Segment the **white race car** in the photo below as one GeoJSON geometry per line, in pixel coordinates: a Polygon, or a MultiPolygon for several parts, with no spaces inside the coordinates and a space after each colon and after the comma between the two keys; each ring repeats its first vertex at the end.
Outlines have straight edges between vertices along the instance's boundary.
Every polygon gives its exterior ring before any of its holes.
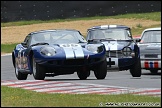
{"type": "Polygon", "coordinates": [[[157,73],[159,69],[160,71],[161,69],[161,27],[157,27],[159,28],[151,28],[145,29],[142,33],[141,37],[136,41],[139,41],[138,45],[140,48],[140,52],[141,64],[141,68],[143,69],[150,70],[151,73],[157,73]]]}

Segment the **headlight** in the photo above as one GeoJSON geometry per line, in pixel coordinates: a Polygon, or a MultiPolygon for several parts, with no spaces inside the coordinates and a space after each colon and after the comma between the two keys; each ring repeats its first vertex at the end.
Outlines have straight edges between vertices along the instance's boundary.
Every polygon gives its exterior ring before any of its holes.
{"type": "Polygon", "coordinates": [[[52,47],[48,47],[50,46],[46,47],[42,47],[40,51],[41,53],[42,54],[48,56],[54,56],[56,54],[56,50],[52,47]]]}
{"type": "Polygon", "coordinates": [[[131,48],[129,47],[124,47],[122,51],[123,55],[126,56],[130,56],[132,52],[131,48]]]}
{"type": "Polygon", "coordinates": [[[103,51],[103,46],[97,46],[93,45],[89,45],[85,48],[88,48],[86,49],[94,53],[99,53],[103,51]]]}

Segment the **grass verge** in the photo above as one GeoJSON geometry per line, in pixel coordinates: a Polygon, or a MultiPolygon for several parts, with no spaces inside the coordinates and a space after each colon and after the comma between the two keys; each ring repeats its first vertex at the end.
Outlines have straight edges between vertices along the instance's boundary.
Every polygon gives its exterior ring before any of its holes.
{"type": "Polygon", "coordinates": [[[11,53],[12,52],[14,48],[18,43],[13,43],[9,44],[1,44],[1,52],[4,53],[11,53]]]}
{"type": "Polygon", "coordinates": [[[30,91],[18,88],[14,88],[3,86],[1,86],[1,106],[4,107],[8,106],[11,107],[24,107],[22,106],[28,107],[32,107],[30,106],[37,107],[98,107],[102,104],[104,106],[108,106],[109,102],[112,105],[111,103],[123,104],[127,105],[128,102],[137,106],[136,104],[140,104],[145,103],[148,105],[152,105],[161,106],[161,98],[159,97],[146,96],[138,95],[125,94],[115,95],[105,95],[87,94],[60,94],[58,93],[54,94],[40,93],[32,91],[30,91]]]}

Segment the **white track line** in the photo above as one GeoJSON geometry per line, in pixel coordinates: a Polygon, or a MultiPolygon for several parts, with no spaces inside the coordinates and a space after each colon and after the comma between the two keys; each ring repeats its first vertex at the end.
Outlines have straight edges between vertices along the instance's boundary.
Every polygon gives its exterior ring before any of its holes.
{"type": "Polygon", "coordinates": [[[9,53],[5,54],[1,54],[1,56],[11,56],[12,54],[13,53],[9,53]]]}
{"type": "Polygon", "coordinates": [[[35,80],[20,80],[16,81],[10,80],[2,80],[1,83],[1,85],[4,85],[9,87],[20,88],[34,91],[38,92],[55,93],[61,93],[78,94],[121,94],[132,93],[130,94],[141,95],[139,94],[146,95],[157,96],[161,96],[161,88],[135,88],[115,86],[111,86],[95,84],[79,83],[69,82],[57,81],[53,81],[35,80]]]}

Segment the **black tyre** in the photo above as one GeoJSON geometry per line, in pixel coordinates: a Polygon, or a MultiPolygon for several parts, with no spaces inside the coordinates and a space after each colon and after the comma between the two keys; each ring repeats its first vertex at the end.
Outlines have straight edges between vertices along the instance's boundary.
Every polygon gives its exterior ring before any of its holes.
{"type": "Polygon", "coordinates": [[[158,70],[156,69],[150,69],[150,72],[153,74],[157,74],[158,72],[158,70]]]}
{"type": "Polygon", "coordinates": [[[141,63],[140,58],[138,58],[136,63],[134,64],[130,70],[131,75],[134,77],[140,77],[141,75],[141,63]]]}
{"type": "Polygon", "coordinates": [[[45,78],[45,69],[36,63],[34,57],[32,57],[32,64],[33,72],[33,76],[35,80],[44,80],[45,78]]]}
{"type": "Polygon", "coordinates": [[[97,66],[98,67],[94,70],[94,74],[97,79],[105,79],[105,78],[107,74],[107,63],[106,58],[101,64],[97,66]]]}
{"type": "Polygon", "coordinates": [[[88,79],[86,78],[90,75],[90,71],[88,70],[86,70],[82,71],[84,70],[80,70],[76,72],[78,73],[77,74],[80,79],[83,80],[88,79]]]}
{"type": "Polygon", "coordinates": [[[18,71],[18,64],[16,63],[16,59],[15,61],[15,74],[18,80],[26,80],[28,75],[28,74],[23,73],[19,72],[18,71]]]}

